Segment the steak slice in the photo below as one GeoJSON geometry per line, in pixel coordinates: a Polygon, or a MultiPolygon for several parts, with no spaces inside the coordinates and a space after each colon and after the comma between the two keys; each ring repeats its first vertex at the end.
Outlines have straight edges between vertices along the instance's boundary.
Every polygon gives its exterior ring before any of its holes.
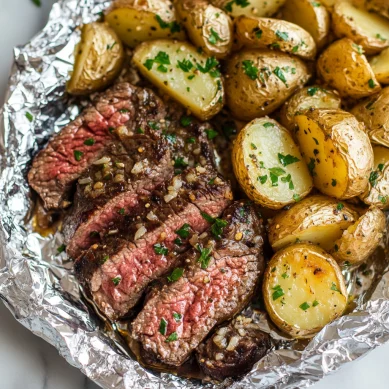
{"type": "Polygon", "coordinates": [[[45,149],[41,150],[34,159],[28,175],[29,184],[41,197],[47,209],[53,209],[64,208],[69,204],[68,197],[74,183],[90,165],[94,161],[101,157],[105,148],[112,138],[109,130],[117,127],[129,121],[134,121],[138,115],[147,120],[161,114],[164,118],[164,112],[160,114],[162,103],[153,92],[135,87],[128,83],[120,83],[107,90],[92,101],[92,105],[84,110],[79,116],[51,138],[45,149]]]}
{"type": "Polygon", "coordinates": [[[194,248],[183,254],[179,261],[187,264],[182,276],[176,281],[164,286],[160,292],[149,299],[133,323],[132,336],[141,343],[144,350],[165,364],[177,366],[181,365],[212,329],[216,325],[232,317],[246,305],[253,293],[258,280],[264,268],[264,260],[262,252],[264,228],[253,207],[249,203],[235,202],[225,210],[222,219],[214,223],[206,238],[200,241],[194,248]],[[219,235],[221,240],[210,234],[219,235]]]}
{"type": "Polygon", "coordinates": [[[189,170],[180,176],[176,176],[171,183],[166,184],[166,191],[154,192],[145,205],[143,214],[127,216],[125,221],[118,227],[120,233],[106,236],[100,244],[95,244],[78,259],[75,264],[75,271],[80,281],[86,286],[100,310],[109,318],[114,319],[124,316],[138,301],[149,283],[172,269],[180,258],[176,253],[181,252],[189,247],[189,238],[194,239],[209,227],[209,217],[218,217],[228,205],[232,197],[231,190],[228,184],[219,176],[216,184],[210,185],[209,181],[215,178],[215,173],[202,167],[198,167],[189,170]]]}

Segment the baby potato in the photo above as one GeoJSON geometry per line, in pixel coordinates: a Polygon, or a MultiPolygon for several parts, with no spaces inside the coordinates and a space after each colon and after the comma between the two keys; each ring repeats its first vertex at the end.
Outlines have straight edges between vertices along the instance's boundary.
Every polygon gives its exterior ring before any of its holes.
{"type": "Polygon", "coordinates": [[[276,253],[270,261],[264,274],[263,291],[265,306],[270,318],[279,329],[296,338],[309,338],[318,332],[326,325],[342,315],[347,305],[348,296],[344,279],[339,266],[333,258],[318,246],[307,244],[298,244],[288,247],[276,253]]]}
{"type": "Polygon", "coordinates": [[[218,69],[219,63],[214,57],[208,57],[199,53],[195,47],[185,42],[166,40],[156,40],[151,42],[145,42],[140,45],[134,50],[133,61],[142,74],[149,80],[167,94],[179,102],[188,109],[201,120],[207,120],[216,114],[222,109],[224,101],[223,97],[224,93],[223,84],[220,73],[218,69]]]}
{"type": "Polygon", "coordinates": [[[298,148],[287,131],[274,120],[268,118],[254,119],[241,130],[233,145],[232,157],[234,173],[239,183],[249,198],[264,206],[274,209],[279,209],[288,204],[296,202],[308,194],[312,187],[312,180],[298,148]]]}
{"type": "Polygon", "coordinates": [[[298,25],[307,31],[308,31],[315,41],[318,49],[321,49],[327,42],[330,29],[330,17],[326,7],[322,5],[319,1],[303,0],[287,0],[285,4],[281,10],[283,19],[298,25]]]}
{"type": "Polygon", "coordinates": [[[376,78],[379,83],[384,84],[389,84],[389,48],[383,50],[380,54],[369,59],[369,62],[376,78]]]}
{"type": "Polygon", "coordinates": [[[109,8],[105,12],[105,19],[114,30],[122,41],[128,46],[132,48],[145,41],[166,38],[185,40],[185,34],[179,23],[177,22],[173,6],[170,0],[146,0],[142,1],[134,0],[115,0],[109,8]]]}
{"type": "Polygon", "coordinates": [[[104,88],[111,84],[121,71],[124,58],[124,52],[120,40],[114,31],[105,23],[92,23],[83,25],[81,32],[81,39],[75,48],[75,61],[71,77],[66,86],[67,92],[76,95],[80,95],[89,94],[104,88]]]}
{"type": "Polygon", "coordinates": [[[340,263],[347,263],[350,265],[358,265],[366,261],[375,250],[382,239],[384,231],[386,227],[386,221],[384,213],[378,208],[373,206],[369,209],[359,218],[357,222],[353,224],[345,230],[340,238],[336,240],[332,250],[331,251],[332,256],[340,263]]]}
{"type": "Polygon", "coordinates": [[[374,143],[389,147],[389,87],[385,87],[381,92],[358,104],[350,111],[359,121],[365,123],[366,131],[372,143],[374,143]]]}
{"type": "Polygon", "coordinates": [[[357,212],[346,203],[337,200],[323,195],[314,195],[308,197],[297,203],[290,208],[279,213],[271,220],[268,233],[269,241],[273,249],[277,251],[286,246],[299,242],[304,242],[313,243],[327,250],[333,249],[334,241],[341,237],[343,232],[355,222],[356,222],[359,216],[357,212]]]}
{"type": "Polygon", "coordinates": [[[240,16],[235,21],[235,30],[238,43],[247,48],[254,49],[272,49],[279,50],[286,53],[293,54],[305,59],[312,60],[316,54],[316,45],[314,40],[310,34],[302,28],[294,24],[282,20],[266,18],[260,18],[249,16],[240,16]]]}
{"type": "Polygon", "coordinates": [[[315,109],[294,117],[298,128],[296,132],[296,138],[313,178],[315,187],[325,194],[340,199],[348,199],[359,195],[365,191],[373,165],[373,151],[367,135],[364,130],[364,125],[358,122],[354,116],[347,112],[341,110],[315,109]]]}
{"type": "Polygon", "coordinates": [[[235,118],[244,121],[249,121],[255,118],[262,117],[269,114],[279,107],[296,90],[307,82],[310,76],[308,68],[303,61],[298,58],[282,53],[269,50],[243,50],[236,54],[226,62],[226,79],[225,84],[227,105],[235,118]]]}
{"type": "Polygon", "coordinates": [[[295,127],[295,123],[294,119],[297,115],[305,112],[310,109],[324,108],[333,109],[339,109],[341,106],[341,99],[336,91],[329,90],[317,85],[306,87],[296,92],[289,100],[287,100],[284,104],[280,112],[280,120],[281,124],[291,131],[293,131],[295,127]]]}
{"type": "Polygon", "coordinates": [[[222,10],[210,4],[205,0],[177,0],[175,3],[176,10],[180,21],[185,27],[190,39],[195,46],[202,49],[207,54],[212,55],[218,58],[223,58],[227,56],[231,50],[233,41],[233,36],[232,23],[230,17],[222,10]]]}
{"type": "Polygon", "coordinates": [[[363,53],[362,47],[356,44],[350,38],[343,38],[333,43],[322,53],[317,62],[317,67],[318,75],[329,85],[337,90],[342,97],[360,98],[372,95],[378,92],[381,88],[366,57],[363,53]]]}
{"type": "Polygon", "coordinates": [[[332,11],[332,27],[335,34],[338,38],[346,37],[350,38],[356,43],[362,46],[366,54],[375,54],[383,50],[384,48],[389,46],[389,20],[386,19],[378,15],[356,7],[348,1],[339,1],[334,7],[332,11]]]}
{"type": "Polygon", "coordinates": [[[247,1],[227,0],[211,0],[210,2],[215,6],[228,12],[230,16],[234,18],[242,15],[249,16],[265,17],[274,15],[285,2],[287,0],[251,0],[247,1]]]}
{"type": "Polygon", "coordinates": [[[352,3],[359,8],[364,8],[369,11],[373,11],[387,18],[389,18],[389,2],[386,0],[352,0],[352,3]]]}

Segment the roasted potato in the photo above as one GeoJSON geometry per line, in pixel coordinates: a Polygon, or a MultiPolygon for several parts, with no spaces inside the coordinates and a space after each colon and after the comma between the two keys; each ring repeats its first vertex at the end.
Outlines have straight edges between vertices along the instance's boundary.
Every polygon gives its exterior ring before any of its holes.
{"type": "Polygon", "coordinates": [[[124,58],[124,52],[120,40],[114,31],[105,23],[94,22],[83,26],[81,32],[81,39],[75,48],[75,61],[71,77],[66,86],[67,92],[76,95],[82,95],[91,93],[107,87],[118,75],[121,71],[124,58]]]}
{"type": "Polygon", "coordinates": [[[374,206],[369,209],[353,224],[345,230],[340,238],[336,240],[331,251],[332,256],[340,263],[348,263],[348,265],[358,265],[364,262],[372,254],[379,244],[382,239],[386,224],[385,214],[378,208],[374,206]]]}
{"type": "Polygon", "coordinates": [[[288,100],[284,104],[280,112],[280,120],[281,124],[291,131],[295,129],[295,124],[294,117],[310,109],[324,108],[333,109],[339,109],[341,106],[341,100],[337,92],[329,90],[317,85],[306,87],[298,91],[288,100]]]}
{"type": "Polygon", "coordinates": [[[296,338],[308,338],[320,331],[324,326],[342,315],[347,305],[348,296],[344,279],[339,266],[331,256],[318,246],[307,244],[298,244],[288,247],[276,253],[270,261],[264,274],[263,293],[266,309],[271,319],[279,329],[296,338]]]}
{"type": "Polygon", "coordinates": [[[384,84],[389,84],[389,48],[383,50],[380,54],[369,59],[369,62],[376,78],[379,83],[384,84]]]}
{"type": "Polygon", "coordinates": [[[331,44],[321,55],[317,63],[317,67],[318,75],[329,85],[338,90],[342,97],[361,98],[377,93],[381,88],[361,47],[348,38],[343,38],[331,44]]]}
{"type": "Polygon", "coordinates": [[[205,0],[176,0],[175,5],[178,17],[180,21],[185,28],[188,34],[190,39],[195,46],[202,49],[207,54],[215,56],[217,58],[223,58],[227,56],[231,50],[233,41],[233,36],[232,23],[229,15],[220,9],[213,6],[205,0]]]}
{"type": "Polygon", "coordinates": [[[389,149],[381,146],[373,146],[374,160],[374,168],[369,177],[369,183],[367,189],[360,197],[363,202],[368,205],[373,205],[384,210],[389,210],[389,149]]]}
{"type": "Polygon", "coordinates": [[[307,82],[310,76],[308,68],[303,61],[298,58],[282,53],[269,50],[243,50],[235,55],[227,61],[226,68],[226,80],[225,84],[227,105],[235,118],[245,121],[249,121],[255,118],[264,116],[269,114],[279,107],[296,90],[307,82]]]}
{"type": "Polygon", "coordinates": [[[115,0],[105,13],[105,19],[114,30],[122,41],[128,46],[132,48],[141,43],[146,41],[164,38],[178,39],[185,40],[185,34],[181,26],[177,21],[173,6],[170,0],[146,0],[142,1],[136,0],[115,0]]]}
{"type": "Polygon", "coordinates": [[[299,200],[308,194],[312,187],[312,179],[298,149],[287,130],[280,125],[274,120],[267,118],[253,120],[243,128],[235,140],[232,153],[233,169],[238,181],[248,197],[262,205],[274,209],[279,209],[286,205],[299,200]]]}
{"type": "Polygon", "coordinates": [[[364,192],[368,183],[369,176],[373,168],[373,151],[367,135],[364,130],[364,125],[358,122],[354,116],[347,112],[341,110],[315,109],[294,117],[297,125],[296,138],[312,175],[315,187],[325,194],[340,199],[345,199],[357,196],[364,192]]]}
{"type": "Polygon", "coordinates": [[[389,2],[386,0],[352,0],[353,4],[360,8],[364,8],[368,10],[369,11],[373,11],[387,18],[389,18],[389,2]]]}
{"type": "Polygon", "coordinates": [[[380,144],[389,148],[389,87],[386,87],[378,94],[371,97],[367,100],[363,101],[355,106],[350,112],[361,122],[365,124],[366,131],[372,143],[380,144]]]}
{"type": "Polygon", "coordinates": [[[332,27],[336,36],[340,38],[344,37],[348,37],[361,46],[368,55],[377,53],[389,46],[389,20],[386,19],[378,15],[356,7],[348,1],[339,1],[333,8],[332,13],[332,27]]]}
{"type": "Polygon", "coordinates": [[[277,251],[286,246],[299,242],[307,242],[316,244],[326,250],[333,248],[334,241],[341,237],[343,232],[355,222],[357,221],[359,214],[350,206],[346,203],[340,201],[323,195],[314,195],[306,198],[296,204],[289,209],[281,212],[272,219],[269,225],[269,241],[273,249],[277,251]]]}
{"type": "Polygon", "coordinates": [[[133,57],[133,61],[143,75],[166,93],[186,107],[196,116],[202,120],[206,120],[212,117],[222,109],[224,101],[223,99],[224,93],[223,84],[220,73],[218,69],[219,63],[214,57],[208,57],[198,52],[195,47],[185,42],[166,40],[158,40],[150,42],[144,42],[135,49],[133,57]]]}
{"type": "Polygon", "coordinates": [[[318,49],[322,48],[327,42],[330,29],[330,17],[326,7],[322,5],[319,1],[303,0],[287,0],[281,11],[282,13],[282,18],[288,21],[298,25],[307,31],[308,31],[315,41],[318,49]]]}
{"type": "Polygon", "coordinates": [[[316,54],[316,45],[311,35],[306,31],[295,24],[287,22],[282,20],[266,18],[259,18],[247,16],[240,16],[235,21],[236,38],[239,44],[246,48],[255,49],[272,49],[279,50],[286,53],[293,54],[305,59],[312,60],[316,54]]]}
{"type": "Polygon", "coordinates": [[[217,7],[222,9],[229,13],[233,18],[243,15],[250,16],[265,17],[274,15],[285,2],[287,0],[253,0],[247,1],[225,0],[211,0],[210,2],[217,7]]]}

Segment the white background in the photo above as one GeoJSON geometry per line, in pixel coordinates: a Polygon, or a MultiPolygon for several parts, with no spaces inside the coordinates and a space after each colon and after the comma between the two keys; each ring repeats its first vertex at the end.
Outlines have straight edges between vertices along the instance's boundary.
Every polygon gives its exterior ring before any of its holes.
{"type": "MultiPolygon", "coordinates": [[[[6,308],[0,302],[0,389],[98,389],[95,385],[88,380],[76,369],[68,365],[55,349],[42,340],[36,337],[14,320],[6,308]]],[[[2,105],[7,81],[13,58],[12,48],[17,45],[26,43],[33,35],[43,27],[53,0],[42,0],[42,7],[38,8],[29,0],[0,0],[0,25],[1,29],[0,38],[0,105],[2,105]]],[[[389,389],[389,344],[371,352],[367,357],[347,365],[339,372],[326,377],[312,388],[317,389],[363,389],[367,388],[382,389],[389,389]]]]}

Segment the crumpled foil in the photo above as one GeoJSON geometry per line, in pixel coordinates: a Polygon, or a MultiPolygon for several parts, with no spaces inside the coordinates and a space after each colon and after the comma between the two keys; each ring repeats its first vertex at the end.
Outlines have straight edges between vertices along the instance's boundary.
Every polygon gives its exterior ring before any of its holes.
{"type": "MultiPolygon", "coordinates": [[[[60,232],[44,238],[32,230],[30,218],[33,200],[25,177],[32,157],[53,132],[57,132],[78,114],[82,101],[75,101],[65,94],[65,82],[72,67],[72,53],[79,36],[77,25],[96,19],[109,2],[102,0],[62,0],[54,4],[47,26],[27,45],[15,49],[15,58],[5,105],[0,113],[1,174],[0,179],[0,242],[1,246],[0,271],[0,296],[18,321],[33,332],[55,346],[63,357],[104,388],[130,389],[135,388],[195,388],[203,385],[200,381],[190,380],[167,373],[159,373],[143,368],[132,356],[122,338],[113,331],[107,331],[99,317],[81,296],[79,286],[72,272],[72,264],[63,253],[58,255],[57,248],[63,243],[60,232]]],[[[219,386],[229,386],[234,389],[247,387],[266,388],[298,388],[308,387],[325,375],[336,370],[389,340],[389,302],[387,266],[389,239],[386,235],[382,245],[368,263],[361,269],[345,272],[350,293],[354,296],[354,311],[325,327],[307,346],[285,338],[274,329],[264,314],[253,313],[253,317],[258,326],[271,334],[274,341],[273,350],[254,366],[253,370],[240,381],[228,381],[219,386]]],[[[210,382],[205,387],[219,387],[210,382]]]]}

